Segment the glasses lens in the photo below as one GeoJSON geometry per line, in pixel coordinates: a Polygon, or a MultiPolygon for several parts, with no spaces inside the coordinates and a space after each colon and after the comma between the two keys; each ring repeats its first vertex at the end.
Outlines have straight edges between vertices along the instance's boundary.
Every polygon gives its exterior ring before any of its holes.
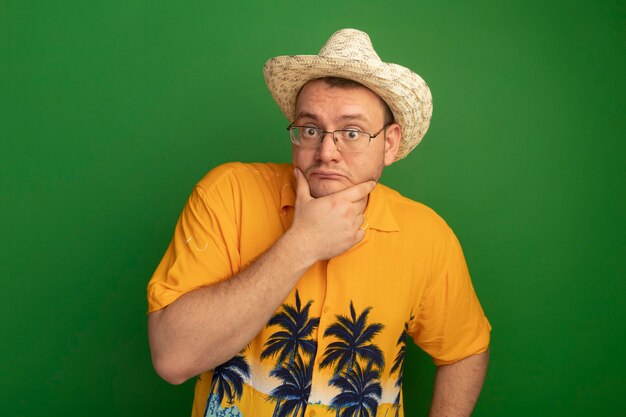
{"type": "Polygon", "coordinates": [[[337,147],[340,151],[347,152],[360,152],[366,150],[368,146],[370,138],[369,134],[355,130],[342,130],[334,132],[337,139],[337,147]]]}
{"type": "Polygon", "coordinates": [[[308,148],[314,148],[320,145],[321,139],[322,134],[320,130],[312,127],[291,127],[290,132],[292,143],[296,144],[296,145],[308,148]]]}

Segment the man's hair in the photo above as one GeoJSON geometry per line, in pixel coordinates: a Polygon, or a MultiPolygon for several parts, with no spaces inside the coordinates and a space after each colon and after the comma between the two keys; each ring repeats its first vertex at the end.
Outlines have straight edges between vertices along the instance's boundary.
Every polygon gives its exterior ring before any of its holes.
{"type": "MultiPolygon", "coordinates": [[[[356,88],[360,87],[365,88],[371,91],[368,87],[358,82],[353,80],[340,77],[330,76],[317,78],[323,81],[328,85],[333,87],[346,88],[356,88]]],[[[383,105],[384,109],[384,120],[385,124],[390,124],[394,122],[394,118],[393,113],[387,103],[383,99],[379,97],[379,98],[383,105]]]]}

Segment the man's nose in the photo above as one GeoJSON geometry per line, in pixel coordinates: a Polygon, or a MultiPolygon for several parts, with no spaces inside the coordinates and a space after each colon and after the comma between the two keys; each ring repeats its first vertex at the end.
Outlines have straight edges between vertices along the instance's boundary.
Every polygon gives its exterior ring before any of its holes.
{"type": "Polygon", "coordinates": [[[320,144],[318,149],[318,153],[320,160],[336,160],[339,156],[339,152],[332,132],[326,132],[323,137],[320,144]]]}

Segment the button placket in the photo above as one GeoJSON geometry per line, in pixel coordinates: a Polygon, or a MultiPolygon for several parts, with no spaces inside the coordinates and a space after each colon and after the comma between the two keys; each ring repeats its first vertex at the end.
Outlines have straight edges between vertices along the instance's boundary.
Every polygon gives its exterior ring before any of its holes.
{"type": "Polygon", "coordinates": [[[325,292],[320,311],[320,319],[316,335],[316,347],[315,358],[313,359],[312,386],[311,393],[308,400],[310,404],[320,400],[317,394],[323,394],[327,388],[328,382],[320,371],[320,364],[323,353],[326,346],[324,338],[324,331],[333,320],[332,309],[332,302],[329,303],[329,295],[331,298],[332,290],[329,290],[329,284],[332,280],[331,275],[333,260],[331,259],[323,266],[325,271],[324,278],[326,282],[325,288],[325,292]]]}

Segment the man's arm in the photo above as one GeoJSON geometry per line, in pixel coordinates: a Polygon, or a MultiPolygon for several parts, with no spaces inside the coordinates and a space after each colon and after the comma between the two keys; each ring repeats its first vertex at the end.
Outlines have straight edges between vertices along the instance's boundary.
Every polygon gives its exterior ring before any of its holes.
{"type": "Polygon", "coordinates": [[[307,181],[303,174],[296,170],[297,192],[293,225],[272,247],[234,277],[187,293],[166,308],[150,313],[148,317],[149,339],[154,367],[158,374],[170,383],[178,384],[195,375],[213,368],[230,359],[243,349],[262,329],[308,268],[321,259],[328,259],[346,251],[360,241],[365,233],[360,228],[368,195],[375,185],[373,181],[359,184],[332,195],[316,199],[311,197],[307,181]]]}
{"type": "Polygon", "coordinates": [[[433,399],[430,412],[428,417],[466,417],[471,415],[483,385],[487,369],[489,358],[489,349],[481,354],[473,355],[462,360],[449,365],[438,366],[434,386],[433,399]]]}

